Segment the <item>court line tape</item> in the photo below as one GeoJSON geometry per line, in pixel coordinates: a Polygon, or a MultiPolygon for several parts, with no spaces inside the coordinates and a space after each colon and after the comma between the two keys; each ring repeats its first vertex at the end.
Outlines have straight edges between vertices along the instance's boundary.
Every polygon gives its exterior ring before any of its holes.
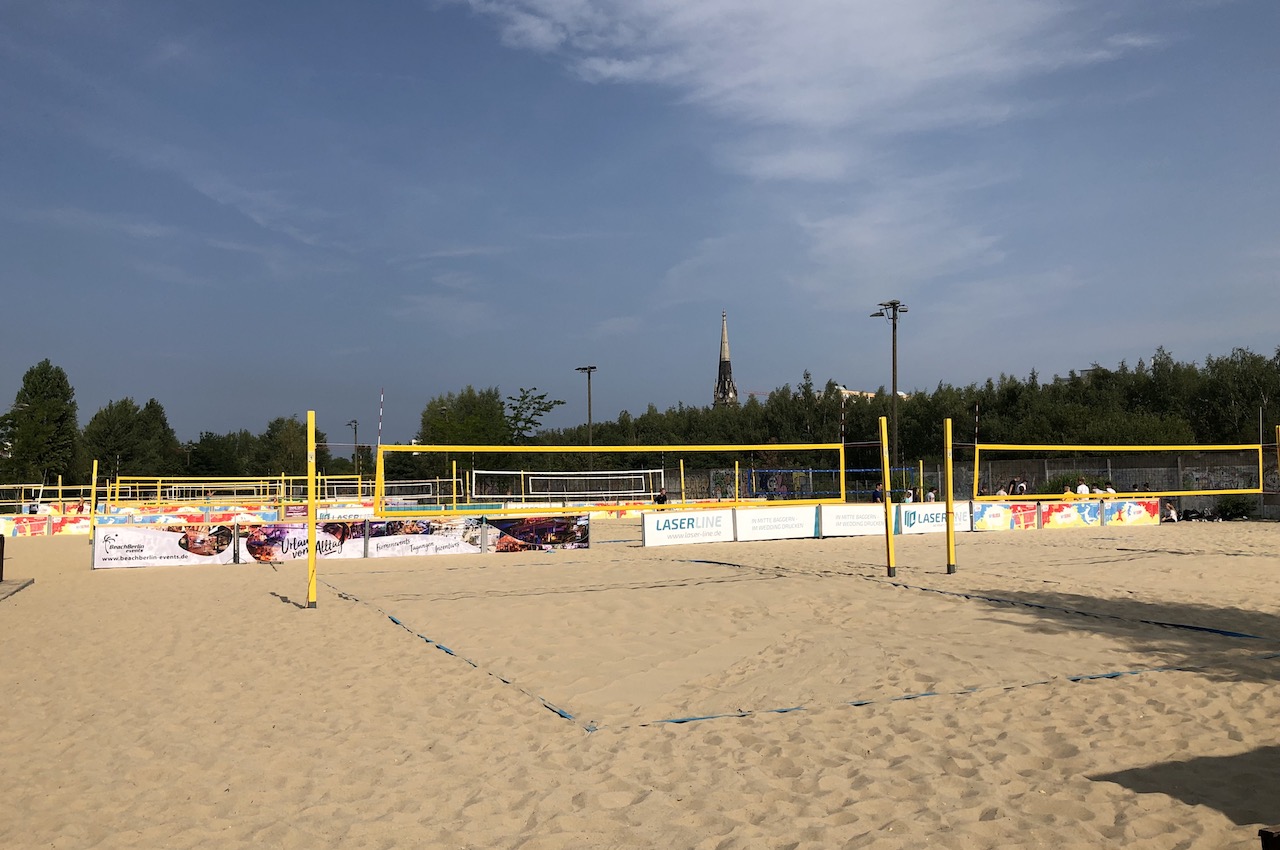
{"type": "MultiPolygon", "coordinates": [[[[444,645],[414,630],[394,615],[379,606],[341,590],[327,581],[319,580],[342,598],[372,607],[396,625],[428,644],[519,691],[559,716],[572,722],[589,733],[605,728],[618,730],[663,725],[678,725],[720,719],[739,719],[762,714],[784,714],[809,710],[805,705],[660,719],[636,724],[602,726],[593,721],[583,722],[571,713],[498,673],[481,668],[479,664],[444,645]]],[[[1168,665],[1099,673],[1074,675],[1009,685],[989,685],[951,691],[929,691],[883,698],[846,701],[836,704],[858,707],[942,696],[959,696],[988,691],[1006,691],[1051,684],[1056,681],[1081,682],[1165,672],[1192,672],[1209,669],[1216,665],[1168,665]]],[[[1213,634],[1235,638],[1276,642],[1276,639],[1216,628],[1099,614],[1082,610],[926,587],[859,575],[848,576],[901,588],[990,602],[1064,612],[1084,616],[1213,634]]],[[[686,562],[716,565],[755,571],[784,568],[755,567],[729,562],[701,559],[680,559],[686,562]]],[[[1279,652],[1253,656],[1248,660],[1261,661],[1280,658],[1279,652]]]]}
{"type": "MultiPolygon", "coordinates": [[[[1238,639],[1257,640],[1270,643],[1280,643],[1280,639],[1213,627],[1139,618],[1130,618],[1114,614],[1100,613],[1079,609],[958,591],[953,591],[909,584],[884,578],[828,571],[816,573],[805,573],[827,576],[841,576],[857,578],[879,584],[961,598],[1072,614],[1079,616],[1133,623],[1209,634],[1238,639]]],[[[711,564],[757,571],[787,571],[782,567],[758,567],[722,561],[689,559],[693,563],[711,564]]]]}
{"type": "Polygon", "coordinates": [[[428,644],[466,663],[478,671],[493,677],[539,703],[550,711],[582,728],[589,733],[599,728],[593,721],[583,722],[574,715],[541,696],[530,691],[501,674],[483,668],[475,661],[458,653],[449,647],[425,635],[415,631],[396,616],[375,604],[361,599],[353,594],[343,591],[326,581],[319,580],[336,593],[340,598],[368,606],[383,615],[393,623],[428,644]]]}
{"type": "Polygon", "coordinates": [[[1013,600],[980,594],[944,590],[871,577],[859,576],[865,580],[901,588],[969,599],[1072,614],[1080,616],[1161,627],[1216,635],[1225,637],[1277,643],[1280,639],[1261,636],[1219,628],[1139,618],[1130,618],[1117,615],[1018,600],[1013,600]]]}
{"type": "MultiPolygon", "coordinates": [[[[1008,691],[1052,684],[1058,682],[1080,683],[1090,681],[1165,672],[1195,672],[1208,669],[1216,665],[1169,665],[1092,674],[1075,675],[1008,685],[979,686],[951,691],[930,691],[882,698],[857,700],[819,706],[816,708],[826,708],[845,705],[858,707],[916,700],[930,697],[949,696],[959,696],[988,691],[1008,691]]],[[[639,727],[666,725],[678,725],[716,719],[740,719],[760,714],[775,713],[789,713],[808,710],[808,705],[776,709],[752,710],[706,715],[669,718],[635,724],[639,727]]],[[[1280,658],[1280,652],[1250,657],[1252,661],[1273,660],[1280,658]]],[[[625,730],[631,726],[607,727],[625,730]]]]}

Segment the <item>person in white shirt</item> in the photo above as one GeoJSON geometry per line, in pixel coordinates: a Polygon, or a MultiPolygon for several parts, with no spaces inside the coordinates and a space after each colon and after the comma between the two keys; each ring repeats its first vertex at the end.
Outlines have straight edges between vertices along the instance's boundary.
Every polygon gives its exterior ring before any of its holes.
{"type": "Polygon", "coordinates": [[[927,492],[925,496],[925,502],[932,502],[936,501],[936,488],[930,488],[927,492]]]}
{"type": "Polygon", "coordinates": [[[903,499],[903,503],[905,504],[913,502],[913,489],[907,489],[904,493],[903,499]]]}
{"type": "Polygon", "coordinates": [[[1076,493],[1078,495],[1086,495],[1090,494],[1090,488],[1083,477],[1079,477],[1077,482],[1076,493]]]}

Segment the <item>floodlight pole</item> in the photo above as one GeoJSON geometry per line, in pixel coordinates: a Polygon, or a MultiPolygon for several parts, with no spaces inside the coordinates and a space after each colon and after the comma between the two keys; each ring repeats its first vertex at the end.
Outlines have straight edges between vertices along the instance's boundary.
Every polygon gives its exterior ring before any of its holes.
{"type": "Polygon", "coordinates": [[[353,465],[355,475],[359,478],[359,457],[358,453],[359,449],[358,434],[358,421],[354,419],[346,424],[353,429],[353,441],[354,445],[353,452],[353,465]]]}
{"type": "Polygon", "coordinates": [[[598,368],[594,365],[576,367],[576,371],[585,373],[587,378],[587,395],[588,441],[589,446],[593,445],[593,439],[592,432],[593,428],[592,417],[592,405],[591,376],[598,368]]]}
{"type": "Polygon", "coordinates": [[[899,439],[899,423],[898,408],[899,404],[898,389],[898,368],[897,345],[898,317],[900,313],[908,312],[908,307],[896,299],[877,304],[881,309],[869,315],[873,317],[881,317],[890,322],[892,329],[892,385],[891,406],[892,428],[892,447],[893,467],[901,467],[899,439]]]}

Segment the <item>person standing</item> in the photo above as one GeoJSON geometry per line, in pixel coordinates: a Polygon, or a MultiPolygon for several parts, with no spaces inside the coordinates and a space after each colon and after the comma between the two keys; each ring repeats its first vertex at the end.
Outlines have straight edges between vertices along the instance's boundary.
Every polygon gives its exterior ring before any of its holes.
{"type": "Polygon", "coordinates": [[[928,489],[928,490],[925,496],[925,502],[932,502],[936,501],[936,488],[932,487],[928,489]]]}
{"type": "Polygon", "coordinates": [[[667,496],[665,488],[660,488],[659,492],[654,498],[654,504],[667,504],[667,496]]]}
{"type": "Polygon", "coordinates": [[[881,483],[876,483],[872,493],[872,503],[883,503],[884,499],[883,487],[881,483]]]}

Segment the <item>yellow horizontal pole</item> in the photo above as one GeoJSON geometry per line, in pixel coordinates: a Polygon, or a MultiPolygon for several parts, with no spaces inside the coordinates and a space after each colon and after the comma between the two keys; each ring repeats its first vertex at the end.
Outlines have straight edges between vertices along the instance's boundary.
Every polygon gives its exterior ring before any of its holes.
{"type": "Polygon", "coordinates": [[[1019,496],[999,496],[989,495],[973,497],[973,501],[986,502],[1059,501],[1127,500],[1159,498],[1169,496],[1194,496],[1241,495],[1256,494],[1264,492],[1261,488],[1193,490],[1168,490],[1133,492],[1099,493],[1079,494],[1074,493],[1026,494],[1019,496]]]}
{"type": "Polygon", "coordinates": [[[384,444],[378,447],[381,452],[468,452],[517,453],[596,453],[699,452],[784,451],[807,450],[839,450],[842,443],[815,443],[785,444],[771,443],[765,444],[685,445],[571,446],[512,446],[490,445],[394,445],[384,444]]]}
{"type": "Polygon", "coordinates": [[[1160,445],[1142,446],[1034,444],[1009,444],[979,443],[975,447],[984,450],[1027,451],[1092,451],[1125,452],[1176,451],[1228,451],[1261,450],[1261,444],[1217,445],[1160,445]]]}
{"type": "Polygon", "coordinates": [[[628,510],[659,511],[680,510],[684,511],[747,508],[793,507],[844,504],[836,499],[816,500],[788,500],[782,503],[765,501],[734,501],[670,503],[663,505],[641,502],[612,505],[594,505],[545,507],[453,509],[416,512],[412,511],[384,512],[376,517],[381,520],[417,518],[430,520],[436,518],[462,516],[481,516],[492,517],[515,516],[547,516],[574,515],[597,512],[611,512],[628,510]]]}

